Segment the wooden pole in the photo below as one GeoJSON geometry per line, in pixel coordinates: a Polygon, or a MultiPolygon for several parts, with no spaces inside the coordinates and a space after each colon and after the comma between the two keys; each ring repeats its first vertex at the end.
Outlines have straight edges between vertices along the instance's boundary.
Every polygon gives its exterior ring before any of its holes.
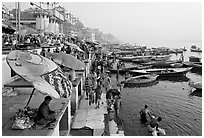
{"type": "Polygon", "coordinates": [[[20,29],[20,2],[18,2],[18,32],[20,29]]]}
{"type": "Polygon", "coordinates": [[[27,107],[28,106],[32,97],[35,90],[35,88],[33,88],[32,92],[27,103],[27,107]]]}
{"type": "Polygon", "coordinates": [[[16,18],[16,31],[18,31],[18,22],[17,24],[18,20],[17,22],[18,18],[17,20],[18,14],[17,9],[18,5],[17,7],[18,3],[16,1],[15,4],[15,10],[16,16],[15,14],[16,18]]]}

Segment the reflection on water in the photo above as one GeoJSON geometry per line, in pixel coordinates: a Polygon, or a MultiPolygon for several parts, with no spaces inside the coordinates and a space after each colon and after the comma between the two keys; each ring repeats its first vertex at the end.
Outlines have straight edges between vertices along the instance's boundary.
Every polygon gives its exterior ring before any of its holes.
{"type": "Polygon", "coordinates": [[[187,76],[183,75],[184,76],[172,77],[159,77],[159,80],[167,80],[173,82],[188,82],[190,80],[187,76]]]}

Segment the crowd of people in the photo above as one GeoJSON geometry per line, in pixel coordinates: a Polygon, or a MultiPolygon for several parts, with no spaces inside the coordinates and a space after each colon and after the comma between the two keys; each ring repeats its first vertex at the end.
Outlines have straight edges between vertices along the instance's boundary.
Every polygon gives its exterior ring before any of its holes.
{"type": "MultiPolygon", "coordinates": [[[[101,107],[101,96],[103,92],[106,94],[107,108],[108,112],[114,111],[117,119],[118,118],[121,102],[121,87],[122,87],[120,83],[117,84],[116,88],[113,88],[111,80],[111,74],[109,70],[113,67],[113,64],[116,60],[114,55],[112,59],[111,57],[105,54],[100,52],[95,46],[90,44],[86,44],[83,40],[79,40],[76,38],[72,38],[69,36],[62,35],[46,34],[42,35],[32,34],[24,36],[20,36],[15,34],[3,34],[2,39],[3,47],[13,46],[12,47],[16,48],[18,44],[24,44],[33,45],[36,47],[42,47],[42,51],[41,51],[40,55],[50,58],[49,56],[51,52],[50,48],[46,49],[41,46],[44,44],[49,45],[50,47],[54,46],[56,48],[52,52],[57,52],[55,53],[64,52],[67,54],[71,54],[80,60],[89,59],[89,51],[94,51],[92,57],[90,74],[85,78],[85,90],[86,100],[88,100],[89,105],[95,105],[96,110],[101,107]],[[71,45],[74,44],[79,47],[83,51],[79,51],[71,45]]],[[[51,121],[55,120],[54,116],[55,112],[49,109],[49,104],[52,99],[50,96],[46,96],[43,102],[40,106],[38,110],[38,114],[36,119],[37,123],[42,124],[46,124],[51,121]]],[[[143,121],[148,122],[147,116],[151,117],[148,125],[151,132],[155,127],[158,131],[159,122],[162,121],[162,117],[155,118],[150,112],[147,105],[140,111],[140,116],[143,121]]],[[[119,69],[125,67],[125,63],[118,62],[117,67],[118,73],[119,75],[119,69]]],[[[128,76],[126,73],[126,77],[128,76]]]]}
{"type": "MultiPolygon", "coordinates": [[[[89,105],[94,104],[96,104],[96,109],[99,108],[100,108],[101,102],[100,103],[102,91],[102,86],[104,89],[106,94],[107,94],[109,90],[113,88],[112,86],[111,79],[111,75],[109,71],[108,72],[109,67],[110,66],[108,66],[111,61],[110,57],[106,55],[99,52],[97,53],[95,53],[94,57],[95,55],[93,62],[92,60],[91,73],[86,77],[85,81],[86,99],[89,100],[89,105]]],[[[109,101],[114,100],[116,100],[116,97],[110,96],[111,97],[107,99],[108,109],[111,108],[110,103],[109,101]]]]}
{"type": "Polygon", "coordinates": [[[38,34],[18,35],[20,34],[10,34],[2,33],[2,48],[15,50],[14,49],[26,48],[27,46],[31,49],[42,48],[42,49],[41,54],[42,56],[46,57],[48,56],[50,52],[54,52],[58,53],[60,52],[64,52],[67,54],[71,54],[81,60],[88,58],[89,52],[92,51],[92,50],[94,46],[93,44],[88,44],[83,40],[81,40],[77,37],[73,37],[69,35],[67,36],[63,35],[65,34],[60,34],[46,33],[42,35],[38,34]],[[53,50],[49,49],[52,48],[54,48],[52,47],[56,48],[53,50]],[[47,47],[45,48],[42,47],[47,47]]]}

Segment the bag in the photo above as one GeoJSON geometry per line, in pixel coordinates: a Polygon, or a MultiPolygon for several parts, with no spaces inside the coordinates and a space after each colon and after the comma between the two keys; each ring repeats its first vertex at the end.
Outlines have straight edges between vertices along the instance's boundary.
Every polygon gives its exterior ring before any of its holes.
{"type": "Polygon", "coordinates": [[[12,129],[15,129],[22,130],[26,128],[30,128],[33,124],[32,121],[31,123],[29,117],[22,117],[20,118],[16,118],[14,124],[12,125],[12,129]]]}

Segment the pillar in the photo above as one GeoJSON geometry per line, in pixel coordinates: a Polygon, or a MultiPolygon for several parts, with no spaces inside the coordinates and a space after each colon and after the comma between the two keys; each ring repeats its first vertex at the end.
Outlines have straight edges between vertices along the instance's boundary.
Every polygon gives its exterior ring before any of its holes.
{"type": "Polygon", "coordinates": [[[54,26],[55,28],[54,24],[55,20],[52,16],[49,20],[49,28],[48,26],[49,30],[48,32],[55,32],[54,29],[55,31],[54,26]]]}
{"type": "Polygon", "coordinates": [[[50,16],[46,15],[44,17],[44,31],[47,32],[49,31],[49,17],[50,16]]]}
{"type": "Polygon", "coordinates": [[[71,115],[74,115],[76,111],[78,108],[78,85],[74,87],[73,87],[72,91],[71,100],[71,115]]]}
{"type": "Polygon", "coordinates": [[[40,32],[48,31],[49,25],[49,15],[48,17],[47,13],[44,13],[40,12],[42,13],[37,13],[36,18],[36,29],[39,30],[40,30],[40,32]]]}

